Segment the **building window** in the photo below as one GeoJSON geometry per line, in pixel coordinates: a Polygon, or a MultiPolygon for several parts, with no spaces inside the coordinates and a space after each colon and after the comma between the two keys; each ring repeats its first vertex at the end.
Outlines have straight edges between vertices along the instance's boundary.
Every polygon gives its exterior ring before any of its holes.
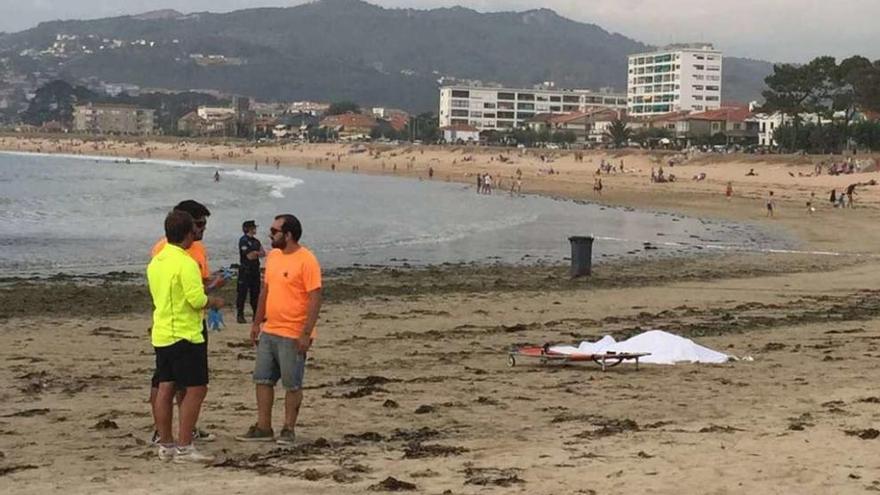
{"type": "Polygon", "coordinates": [[[561,102],[561,97],[559,96],[551,96],[550,99],[551,102],[561,102]]]}
{"type": "Polygon", "coordinates": [[[452,119],[451,122],[452,125],[468,125],[468,120],[466,119],[452,119]]]}
{"type": "Polygon", "coordinates": [[[558,106],[550,106],[550,111],[553,112],[559,112],[561,111],[561,107],[557,105],[558,106]]]}
{"type": "Polygon", "coordinates": [[[704,89],[704,86],[700,85],[692,85],[692,87],[694,90],[701,91],[704,89]]]}
{"type": "Polygon", "coordinates": [[[464,110],[454,109],[450,112],[453,117],[467,117],[469,114],[468,110],[464,110]]]}
{"type": "Polygon", "coordinates": [[[469,104],[469,100],[452,100],[451,105],[452,108],[468,108],[469,104]]]}
{"type": "Polygon", "coordinates": [[[498,102],[497,108],[500,109],[509,109],[511,110],[515,108],[515,104],[512,102],[498,102]]]}
{"type": "Polygon", "coordinates": [[[700,64],[695,64],[693,65],[694,69],[699,70],[704,70],[705,68],[705,66],[700,64]]]}
{"type": "Polygon", "coordinates": [[[564,96],[563,97],[563,102],[568,103],[578,103],[580,102],[580,98],[578,96],[566,95],[564,96]]]}
{"type": "Polygon", "coordinates": [[[519,93],[517,96],[519,100],[532,101],[536,100],[535,99],[535,95],[534,94],[526,93],[519,93]]]}
{"type": "Polygon", "coordinates": [[[452,90],[452,97],[455,98],[469,98],[469,91],[465,90],[452,90]]]}
{"type": "Polygon", "coordinates": [[[549,101],[548,96],[544,95],[537,95],[536,97],[536,101],[542,102],[546,102],[549,101]]]}
{"type": "Polygon", "coordinates": [[[497,113],[497,118],[502,119],[514,119],[515,117],[515,112],[500,111],[498,112],[497,113]]]}
{"type": "Polygon", "coordinates": [[[535,114],[533,113],[523,112],[519,112],[516,117],[520,120],[527,120],[533,118],[535,114]]]}
{"type": "Polygon", "coordinates": [[[701,105],[694,105],[692,106],[693,110],[703,110],[703,106],[701,105]]]}
{"type": "Polygon", "coordinates": [[[488,119],[492,119],[496,118],[496,114],[494,113],[484,113],[482,117],[488,119]]]}
{"type": "Polygon", "coordinates": [[[492,109],[496,108],[496,105],[497,104],[488,102],[483,104],[483,108],[486,109],[492,109]]]}
{"type": "Polygon", "coordinates": [[[706,89],[708,91],[717,91],[719,90],[719,86],[713,86],[715,85],[709,86],[707,84],[706,89]]]}
{"type": "Polygon", "coordinates": [[[518,103],[517,105],[517,109],[522,110],[534,110],[535,106],[531,103],[518,103]]]}
{"type": "Polygon", "coordinates": [[[719,97],[717,96],[706,96],[706,101],[719,101],[719,97]]]}
{"type": "Polygon", "coordinates": [[[497,99],[502,100],[515,100],[515,93],[499,92],[497,96],[497,99]]]}
{"type": "Polygon", "coordinates": [[[703,96],[701,95],[695,95],[693,96],[694,100],[702,101],[703,100],[703,96]]]}

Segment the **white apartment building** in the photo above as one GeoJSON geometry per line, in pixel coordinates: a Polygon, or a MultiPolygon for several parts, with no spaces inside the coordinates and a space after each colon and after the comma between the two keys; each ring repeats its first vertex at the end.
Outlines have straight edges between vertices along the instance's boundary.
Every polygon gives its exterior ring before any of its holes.
{"type": "Polygon", "coordinates": [[[620,94],[597,92],[585,90],[537,89],[521,89],[467,86],[441,86],[440,91],[439,120],[440,127],[459,125],[473,126],[480,131],[489,130],[505,130],[523,126],[537,114],[546,113],[554,114],[580,112],[599,107],[621,109],[626,108],[626,97],[620,94]]]}
{"type": "Polygon", "coordinates": [[[721,108],[722,72],[722,53],[709,44],[699,43],[670,45],[653,52],[629,55],[628,63],[627,114],[632,117],[651,116],[680,111],[699,112],[721,108]]]}

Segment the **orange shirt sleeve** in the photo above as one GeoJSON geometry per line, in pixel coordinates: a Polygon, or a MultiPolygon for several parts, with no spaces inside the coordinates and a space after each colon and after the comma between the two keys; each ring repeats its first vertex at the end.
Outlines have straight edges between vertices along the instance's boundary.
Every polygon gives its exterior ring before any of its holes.
{"type": "Polygon", "coordinates": [[[151,250],[150,254],[151,258],[156,256],[164,247],[167,243],[167,241],[165,237],[164,237],[155,243],[151,250]]]}
{"type": "Polygon", "coordinates": [[[306,292],[310,292],[322,288],[321,271],[317,258],[312,255],[308,257],[302,268],[303,285],[306,292]]]}
{"type": "Polygon", "coordinates": [[[210,276],[206,250],[202,241],[195,241],[187,251],[190,256],[196,261],[199,266],[202,279],[208,279],[210,276]]]}

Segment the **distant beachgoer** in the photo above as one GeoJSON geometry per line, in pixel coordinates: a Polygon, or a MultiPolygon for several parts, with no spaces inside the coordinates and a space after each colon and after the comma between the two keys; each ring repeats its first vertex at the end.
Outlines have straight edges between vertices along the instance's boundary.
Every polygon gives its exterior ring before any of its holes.
{"type": "Polygon", "coordinates": [[[219,170],[217,171],[215,171],[214,178],[214,182],[219,182],[220,180],[220,175],[219,170]]]}
{"type": "Polygon", "coordinates": [[[837,198],[836,189],[832,189],[831,193],[830,194],[829,200],[833,207],[836,207],[837,198]]]}
{"type": "Polygon", "coordinates": [[[775,203],[774,192],[770,190],[766,201],[767,217],[773,217],[774,215],[775,203]]]}
{"type": "Polygon", "coordinates": [[[853,198],[857,184],[851,184],[846,188],[846,193],[848,205],[851,209],[853,206],[853,198]]]}
{"type": "Polygon", "coordinates": [[[594,184],[593,189],[597,194],[601,196],[602,192],[603,186],[601,179],[602,178],[597,178],[594,180],[594,184]]]}
{"type": "Polygon", "coordinates": [[[845,203],[846,198],[845,194],[842,192],[838,195],[837,200],[838,200],[837,205],[838,208],[843,208],[846,206],[845,203]]]}
{"type": "Polygon", "coordinates": [[[726,188],[725,195],[728,201],[732,198],[733,192],[733,188],[732,183],[733,182],[729,181],[726,188]]]}
{"type": "Polygon", "coordinates": [[[755,173],[754,168],[751,168],[749,172],[745,175],[748,176],[756,176],[759,175],[755,173]]]}
{"type": "Polygon", "coordinates": [[[477,193],[480,194],[483,192],[483,178],[482,174],[478,173],[476,178],[477,180],[477,193]]]}
{"type": "Polygon", "coordinates": [[[806,203],[807,210],[808,214],[812,214],[815,210],[813,203],[815,199],[815,192],[811,192],[810,197],[806,203]]]}
{"type": "Polygon", "coordinates": [[[428,171],[428,175],[429,179],[432,179],[434,175],[434,171],[432,167],[429,167],[428,171]]]}
{"type": "Polygon", "coordinates": [[[492,194],[492,186],[493,186],[491,174],[490,176],[487,172],[483,180],[483,185],[485,194],[492,194]]]}

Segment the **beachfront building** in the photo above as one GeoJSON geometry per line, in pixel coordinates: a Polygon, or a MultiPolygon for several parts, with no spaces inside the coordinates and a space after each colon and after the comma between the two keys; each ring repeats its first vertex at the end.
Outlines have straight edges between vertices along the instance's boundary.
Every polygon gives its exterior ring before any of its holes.
{"type": "Polygon", "coordinates": [[[710,44],[704,43],[670,45],[655,51],[630,55],[628,62],[627,113],[632,117],[640,117],[660,115],[678,111],[699,112],[721,108],[722,64],[722,53],[710,44]]]}
{"type": "Polygon", "coordinates": [[[154,110],[141,108],[132,105],[114,104],[102,104],[91,103],[83,105],[79,105],[74,108],[74,131],[79,132],[98,134],[143,135],[153,134],[155,130],[154,110]]]}
{"type": "Polygon", "coordinates": [[[342,140],[365,140],[370,139],[372,131],[380,125],[374,117],[358,113],[348,112],[343,114],[324,117],[320,122],[320,126],[328,129],[332,131],[342,140]]]}
{"type": "Polygon", "coordinates": [[[480,139],[479,133],[480,131],[476,127],[464,124],[457,124],[453,125],[447,126],[440,128],[445,143],[478,143],[480,139]]]}
{"type": "Polygon", "coordinates": [[[447,127],[457,125],[466,125],[474,127],[481,131],[490,130],[507,130],[526,126],[529,121],[539,114],[559,114],[585,111],[596,108],[624,109],[626,104],[625,95],[608,92],[596,92],[588,90],[568,90],[548,88],[542,89],[522,89],[468,86],[441,86],[440,91],[439,120],[440,127],[447,127]]]}
{"type": "Polygon", "coordinates": [[[625,119],[625,113],[622,109],[595,108],[582,112],[574,112],[566,114],[539,114],[528,122],[529,128],[536,131],[547,131],[551,133],[564,132],[570,132],[574,134],[577,143],[588,145],[596,145],[607,144],[609,140],[606,132],[613,122],[620,119],[625,119]]]}

